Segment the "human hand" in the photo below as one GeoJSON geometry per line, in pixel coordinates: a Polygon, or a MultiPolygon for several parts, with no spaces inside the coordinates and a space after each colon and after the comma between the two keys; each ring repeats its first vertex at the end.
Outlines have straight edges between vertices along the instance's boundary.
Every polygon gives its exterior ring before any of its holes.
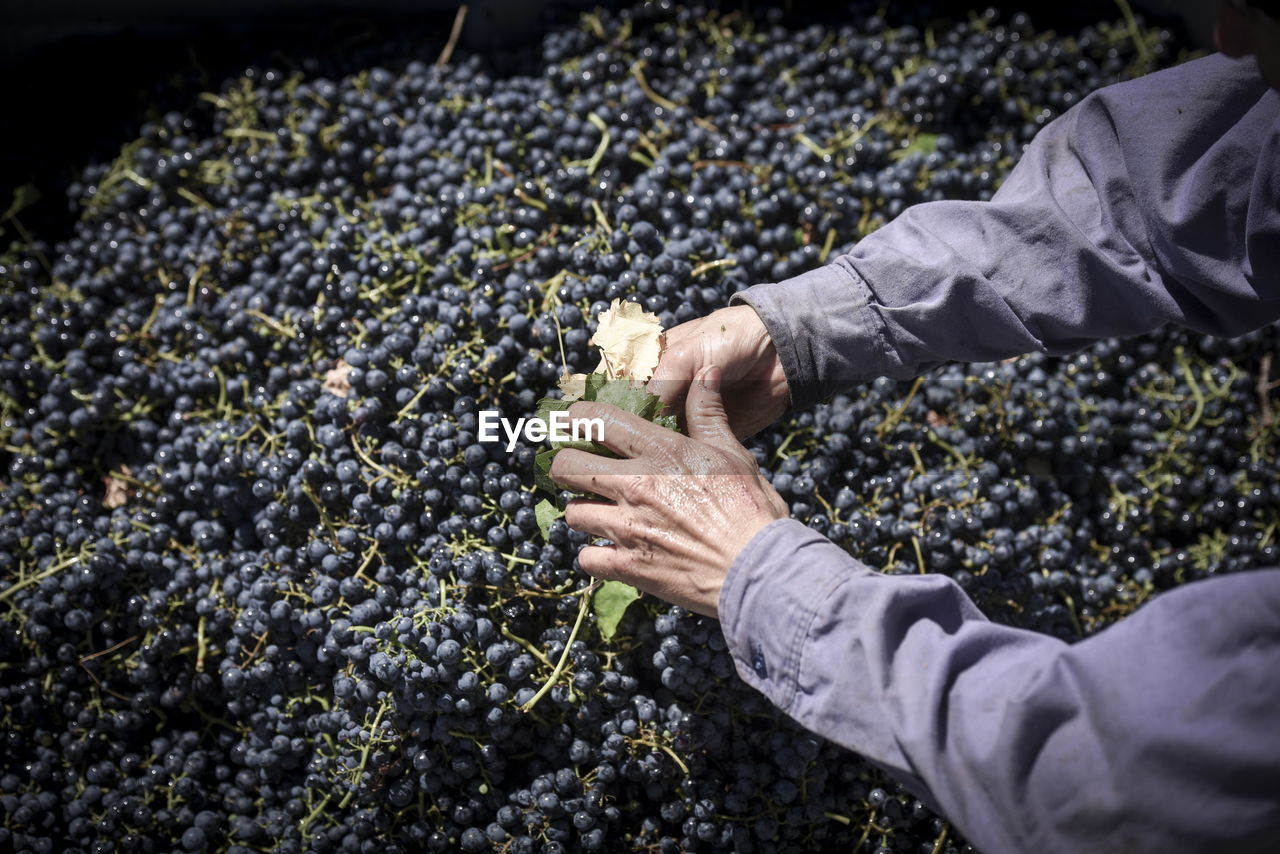
{"type": "Polygon", "coordinates": [[[720,309],[705,317],[673,327],[664,333],[665,348],[648,388],[661,398],[670,411],[678,412],[682,410],[693,379],[704,368],[717,364],[723,370],[722,391],[729,423],[735,436],[745,438],[758,432],[783,414],[790,401],[789,387],[774,345],[764,325],[752,307],[743,305],[720,309]]]}
{"type": "Polygon", "coordinates": [[[603,421],[603,444],[622,458],[614,459],[574,449],[560,450],[551,466],[551,478],[566,488],[595,494],[609,500],[573,499],[566,508],[566,521],[571,527],[612,541],[613,545],[584,547],[577,557],[582,569],[596,578],[621,581],[700,614],[717,617],[720,592],[733,560],[759,530],[775,520],[789,516],[788,505],[761,475],[754,457],[733,437],[719,391],[721,371],[712,365],[700,371],[686,394],[687,437],[610,405],[580,401],[568,408],[571,419],[598,418],[603,421]]]}

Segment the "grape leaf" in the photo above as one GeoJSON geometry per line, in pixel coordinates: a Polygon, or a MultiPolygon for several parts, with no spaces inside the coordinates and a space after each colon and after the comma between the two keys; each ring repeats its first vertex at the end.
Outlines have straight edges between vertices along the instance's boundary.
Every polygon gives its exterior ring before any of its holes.
{"type": "Polygon", "coordinates": [[[558,519],[563,518],[565,514],[549,500],[543,499],[535,506],[535,519],[545,541],[549,538],[549,530],[552,523],[558,519]]]}
{"type": "Polygon", "coordinates": [[[569,407],[572,401],[554,398],[544,397],[537,402],[535,412],[535,418],[539,419],[549,424],[551,413],[557,411],[566,411],[569,407]]]}
{"type": "Polygon", "coordinates": [[[921,133],[905,148],[895,151],[896,159],[900,159],[914,153],[929,154],[936,151],[938,138],[937,134],[921,133]]]}
{"type": "Polygon", "coordinates": [[[549,472],[553,459],[559,448],[550,448],[539,452],[535,457],[534,464],[534,478],[536,487],[544,490],[553,495],[557,494],[558,490],[556,485],[550,476],[549,472]]]}
{"type": "Polygon", "coordinates": [[[657,315],[643,310],[639,304],[614,299],[607,310],[599,314],[597,330],[588,342],[601,350],[603,363],[609,377],[647,381],[656,369],[662,350],[662,327],[657,315]]]}
{"type": "Polygon", "coordinates": [[[562,399],[566,401],[573,401],[583,398],[585,391],[587,375],[580,373],[570,373],[566,370],[560,377],[557,384],[562,393],[562,399]]]}
{"type": "Polygon", "coordinates": [[[625,380],[612,380],[604,383],[596,394],[595,401],[612,405],[651,421],[655,419],[661,410],[662,403],[660,398],[652,394],[642,387],[625,380]]]}
{"type": "MultiPolygon", "coordinates": [[[[575,399],[611,404],[669,429],[679,429],[675,416],[661,415],[663,406],[660,398],[648,392],[641,383],[651,377],[662,350],[662,328],[656,315],[643,311],[638,304],[614,300],[609,309],[599,314],[597,331],[590,342],[601,349],[601,364],[589,374],[571,374],[566,367],[559,380],[560,398],[545,397],[537,402],[535,417],[550,426],[553,413],[566,411],[575,399]]],[[[610,457],[617,456],[611,450],[593,441],[563,441],[552,438],[549,442],[550,447],[539,452],[534,461],[535,486],[553,495],[558,494],[558,488],[550,476],[550,469],[556,453],[565,448],[573,448],[610,457]]],[[[545,538],[550,521],[543,525],[542,521],[555,507],[548,502],[548,508],[539,510],[539,524],[545,538]]]]}
{"type": "Polygon", "coordinates": [[[621,620],[630,604],[642,595],[636,588],[618,581],[604,581],[594,594],[592,604],[597,621],[597,627],[603,639],[607,641],[613,637],[621,620]]]}
{"type": "Polygon", "coordinates": [[[587,376],[584,388],[583,397],[584,400],[593,401],[597,400],[600,388],[607,382],[607,377],[602,373],[592,373],[587,376]]]}
{"type": "MultiPolygon", "coordinates": [[[[677,419],[671,415],[660,415],[662,402],[660,398],[628,380],[610,380],[602,374],[589,374],[584,389],[584,399],[613,405],[670,429],[678,429],[677,419]]],[[[538,453],[535,458],[535,486],[557,495],[557,487],[550,478],[549,471],[555,455],[564,448],[573,448],[610,457],[617,456],[611,450],[593,441],[551,440],[550,447],[538,453]]],[[[543,398],[538,402],[535,415],[550,425],[552,412],[567,410],[572,402],[555,398],[543,398]]]]}

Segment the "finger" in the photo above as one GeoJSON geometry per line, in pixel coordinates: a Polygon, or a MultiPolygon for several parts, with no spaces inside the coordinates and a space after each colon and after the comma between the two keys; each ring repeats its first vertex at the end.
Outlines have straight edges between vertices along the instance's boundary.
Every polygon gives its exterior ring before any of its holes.
{"type": "Polygon", "coordinates": [[[557,453],[551,465],[550,474],[553,481],[567,489],[593,493],[612,500],[617,500],[622,482],[635,474],[635,467],[630,460],[611,458],[573,448],[564,448],[557,453]]]}
{"type": "Polygon", "coordinates": [[[604,580],[627,580],[627,575],[623,569],[623,561],[617,546],[587,546],[580,550],[577,556],[577,562],[583,571],[596,578],[604,580]]]}
{"type": "Polygon", "coordinates": [[[671,448],[685,438],[677,433],[617,407],[592,401],[578,401],[571,405],[569,412],[572,419],[598,419],[592,434],[593,439],[626,459],[632,459],[653,454],[660,449],[671,448]]]}
{"type": "Polygon", "coordinates": [[[669,411],[682,412],[682,404],[689,385],[703,360],[703,336],[706,319],[702,318],[678,325],[662,333],[662,355],[653,375],[646,386],[648,390],[662,399],[669,411]]]}
{"type": "Polygon", "coordinates": [[[617,531],[621,528],[620,517],[621,509],[614,503],[586,499],[573,499],[565,507],[565,521],[573,529],[617,542],[617,531]]]}
{"type": "Polygon", "coordinates": [[[711,365],[701,371],[691,387],[686,402],[686,421],[690,437],[726,450],[739,448],[740,444],[730,426],[720,391],[723,374],[719,366],[711,365]]]}

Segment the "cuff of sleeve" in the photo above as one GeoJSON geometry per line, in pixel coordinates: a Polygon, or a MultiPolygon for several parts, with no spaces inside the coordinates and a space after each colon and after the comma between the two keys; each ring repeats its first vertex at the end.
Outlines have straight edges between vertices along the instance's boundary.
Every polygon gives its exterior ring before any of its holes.
{"type": "Polygon", "coordinates": [[[849,264],[833,263],[780,282],[755,285],[732,296],[730,304],[749,304],[760,316],[776,348],[790,388],[793,406],[798,409],[809,408],[831,395],[887,373],[889,363],[883,322],[873,307],[874,297],[868,285],[849,264]]]}
{"type": "Polygon", "coordinates": [[[814,619],[837,586],[848,581],[852,575],[871,571],[824,537],[794,519],[780,519],[760,530],[733,561],[719,599],[719,620],[739,675],[787,714],[792,712],[797,695],[802,654],[814,619]]]}

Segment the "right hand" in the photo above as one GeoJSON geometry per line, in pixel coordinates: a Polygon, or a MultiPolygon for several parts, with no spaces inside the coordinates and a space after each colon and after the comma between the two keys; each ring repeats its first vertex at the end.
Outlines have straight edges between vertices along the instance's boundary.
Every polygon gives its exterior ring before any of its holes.
{"type": "Polygon", "coordinates": [[[790,391],[779,357],[764,324],[750,306],[742,305],[720,309],[705,317],[684,323],[664,332],[664,351],[647,388],[662,399],[669,411],[682,413],[691,383],[704,367],[717,365],[721,367],[724,405],[732,431],[740,439],[753,435],[781,416],[790,403],[790,391]]]}

